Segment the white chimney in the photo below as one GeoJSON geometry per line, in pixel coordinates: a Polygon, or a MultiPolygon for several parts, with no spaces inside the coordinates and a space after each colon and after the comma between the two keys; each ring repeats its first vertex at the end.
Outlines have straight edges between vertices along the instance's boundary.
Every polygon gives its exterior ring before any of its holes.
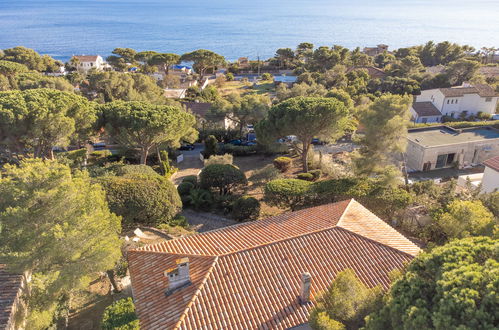
{"type": "Polygon", "coordinates": [[[307,272],[301,274],[300,296],[299,299],[300,299],[300,303],[304,304],[309,302],[310,300],[311,275],[307,272]]]}
{"type": "Polygon", "coordinates": [[[168,281],[168,288],[166,291],[166,295],[170,295],[175,291],[189,285],[191,283],[190,279],[189,264],[189,258],[185,257],[184,258],[178,259],[176,261],[177,266],[169,269],[164,272],[165,277],[167,277],[168,281]]]}

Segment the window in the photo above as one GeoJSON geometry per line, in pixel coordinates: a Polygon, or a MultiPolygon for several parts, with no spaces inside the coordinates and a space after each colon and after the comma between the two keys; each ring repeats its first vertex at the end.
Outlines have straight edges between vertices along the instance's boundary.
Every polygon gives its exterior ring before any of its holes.
{"type": "Polygon", "coordinates": [[[458,103],[458,99],[456,99],[455,101],[456,105],[458,103]]]}
{"type": "Polygon", "coordinates": [[[438,156],[437,159],[436,163],[435,168],[440,168],[447,167],[451,166],[455,159],[455,153],[451,153],[449,154],[443,154],[438,156]]]}
{"type": "Polygon", "coordinates": [[[427,123],[427,118],[422,118],[422,123],[427,123]]]}
{"type": "Polygon", "coordinates": [[[450,104],[450,100],[448,98],[447,103],[448,104],[450,104]]]}
{"type": "Polygon", "coordinates": [[[492,97],[487,97],[485,100],[485,102],[491,102],[492,101],[492,97]]]}

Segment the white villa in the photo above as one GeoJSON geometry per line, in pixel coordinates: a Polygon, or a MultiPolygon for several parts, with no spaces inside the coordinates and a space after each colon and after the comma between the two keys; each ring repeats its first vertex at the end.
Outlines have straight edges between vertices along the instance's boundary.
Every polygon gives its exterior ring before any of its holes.
{"type": "Polygon", "coordinates": [[[103,70],[106,65],[106,64],[101,56],[97,55],[74,55],[71,60],[74,64],[77,70],[81,72],[87,73],[90,70],[95,68],[97,70],[103,70]]]}
{"type": "Polygon", "coordinates": [[[475,116],[479,113],[483,113],[492,115],[495,114],[497,104],[499,100],[499,95],[491,86],[483,84],[475,84],[463,83],[463,85],[455,87],[424,90],[416,97],[416,101],[411,108],[412,120],[417,123],[436,122],[441,121],[441,116],[448,116],[454,118],[475,116]]]}

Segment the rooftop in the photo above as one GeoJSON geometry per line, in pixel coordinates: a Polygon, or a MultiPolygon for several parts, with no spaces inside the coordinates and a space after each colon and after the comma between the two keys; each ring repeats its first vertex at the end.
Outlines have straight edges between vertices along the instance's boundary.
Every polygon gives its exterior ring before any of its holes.
{"type": "Polygon", "coordinates": [[[499,156],[495,156],[497,157],[490,158],[483,162],[484,165],[498,172],[499,172],[499,156]]]}
{"type": "Polygon", "coordinates": [[[438,109],[430,102],[413,102],[412,107],[419,117],[428,116],[440,116],[442,115],[438,109]]]}
{"type": "Polygon", "coordinates": [[[480,141],[492,139],[499,139],[499,130],[489,127],[481,127],[458,129],[454,129],[447,126],[436,126],[432,127],[410,129],[408,135],[409,140],[424,147],[433,147],[453,144],[457,144],[480,141]]]}
{"type": "Polygon", "coordinates": [[[445,97],[460,97],[466,94],[477,94],[483,97],[492,97],[499,96],[494,90],[491,86],[484,84],[474,84],[476,85],[463,84],[463,86],[452,87],[448,88],[441,88],[439,89],[445,97]]]}
{"type": "Polygon", "coordinates": [[[81,62],[94,62],[98,60],[99,55],[74,55],[73,57],[77,59],[81,62]]]}
{"type": "Polygon", "coordinates": [[[15,306],[16,301],[20,295],[21,290],[22,286],[23,276],[18,274],[12,274],[6,271],[6,267],[4,264],[0,264],[0,329],[8,329],[12,324],[14,315],[13,314],[15,306]]]}
{"type": "Polygon", "coordinates": [[[354,269],[361,281],[371,287],[379,284],[386,289],[391,285],[389,275],[392,270],[401,268],[419,252],[419,248],[353,199],[284,214],[264,220],[249,222],[205,233],[172,240],[130,251],[128,255],[135,305],[143,329],[218,329],[222,328],[241,329],[268,328],[283,329],[306,323],[308,319],[308,311],[315,301],[303,305],[298,301],[301,273],[308,272],[312,275],[311,291],[313,296],[326,289],[339,272],[347,268],[354,269]],[[189,256],[191,284],[166,297],[165,292],[169,280],[163,276],[163,271],[175,265],[175,260],[189,256]]]}

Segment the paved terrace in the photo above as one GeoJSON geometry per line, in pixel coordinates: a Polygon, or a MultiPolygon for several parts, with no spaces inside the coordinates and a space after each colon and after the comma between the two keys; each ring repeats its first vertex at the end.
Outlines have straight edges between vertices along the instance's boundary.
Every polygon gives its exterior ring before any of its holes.
{"type": "Polygon", "coordinates": [[[445,126],[435,126],[437,127],[432,127],[412,129],[409,130],[408,139],[424,147],[433,147],[454,144],[460,144],[464,143],[495,139],[499,139],[499,130],[489,127],[480,127],[459,129],[455,129],[445,126]]]}

